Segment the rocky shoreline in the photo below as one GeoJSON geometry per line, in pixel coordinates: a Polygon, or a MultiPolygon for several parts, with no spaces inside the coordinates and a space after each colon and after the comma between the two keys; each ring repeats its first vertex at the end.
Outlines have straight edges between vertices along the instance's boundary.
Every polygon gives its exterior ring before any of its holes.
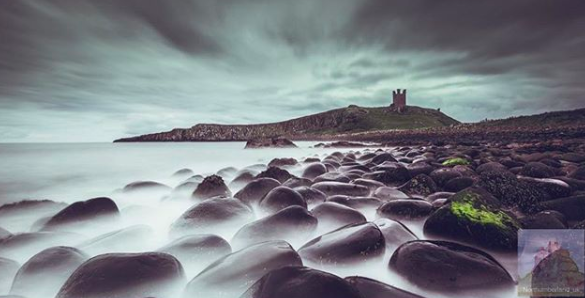
{"type": "MultiPolygon", "coordinates": [[[[71,298],[92,297],[185,297],[315,298],[322,297],[371,298],[376,297],[512,297],[519,278],[506,257],[515,258],[518,247],[518,230],[523,229],[582,229],[585,224],[585,144],[580,140],[582,131],[568,129],[560,136],[558,130],[543,129],[528,135],[524,144],[484,138],[493,135],[487,130],[481,139],[449,139],[450,130],[432,130],[432,138],[421,137],[422,145],[360,149],[358,142],[340,142],[337,146],[354,147],[322,156],[309,156],[303,159],[276,158],[267,165],[259,164],[239,169],[227,168],[205,177],[185,168],[172,175],[179,181],[175,187],[155,182],[134,182],[119,190],[120,198],[132,200],[153,196],[160,206],[183,206],[163,231],[153,231],[148,222],[156,219],[158,211],[120,208],[121,199],[95,198],[66,205],[50,201],[26,201],[0,206],[0,292],[29,298],[46,297],[71,298]],[[17,218],[30,221],[28,231],[13,232],[2,227],[17,218]],[[365,276],[351,270],[366,265],[381,269],[379,275],[365,276]],[[136,211],[141,224],[119,228],[136,211]],[[149,243],[155,233],[164,233],[165,245],[149,243]],[[396,278],[383,278],[388,273],[396,278]]],[[[359,141],[376,141],[385,135],[367,135],[359,141]]],[[[523,132],[497,131],[519,137],[523,132]]],[[[479,131],[460,130],[461,136],[479,131]]],[[[413,135],[401,134],[405,140],[413,135]]]]}

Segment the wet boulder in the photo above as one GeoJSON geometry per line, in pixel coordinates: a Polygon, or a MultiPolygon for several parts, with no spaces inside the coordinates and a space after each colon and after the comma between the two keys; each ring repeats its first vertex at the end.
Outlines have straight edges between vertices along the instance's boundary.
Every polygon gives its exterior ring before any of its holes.
{"type": "Polygon", "coordinates": [[[61,288],[56,298],[109,298],[118,297],[133,298],[156,297],[177,297],[176,289],[184,282],[184,271],[178,260],[169,254],[150,252],[148,253],[126,254],[114,253],[100,255],[90,259],[77,268],[61,288]]]}
{"type": "Polygon", "coordinates": [[[585,220],[585,195],[578,195],[569,197],[552,200],[544,202],[537,204],[536,209],[540,211],[549,210],[557,211],[565,216],[566,220],[571,221],[580,221],[585,220]]]}
{"type": "Polygon", "coordinates": [[[227,198],[211,198],[191,208],[181,215],[171,226],[171,234],[178,236],[192,234],[213,233],[219,231],[225,232],[227,234],[234,232],[241,226],[254,219],[254,214],[252,209],[237,199],[227,198]]]}
{"type": "Polygon", "coordinates": [[[429,216],[434,209],[431,203],[423,200],[409,199],[401,199],[387,202],[378,208],[377,212],[377,216],[383,218],[387,218],[395,220],[412,220],[422,218],[429,216]]]}
{"type": "Polygon", "coordinates": [[[164,193],[169,192],[172,188],[164,184],[158,182],[152,181],[137,181],[126,185],[122,190],[123,193],[130,194],[136,193],[151,192],[164,193]]]}
{"type": "Polygon", "coordinates": [[[231,197],[231,192],[225,183],[222,177],[218,175],[212,175],[205,178],[197,187],[193,193],[193,197],[200,200],[203,200],[215,197],[231,197]]]}
{"type": "Polygon", "coordinates": [[[303,186],[307,187],[312,185],[313,184],[311,180],[306,178],[292,177],[290,178],[281,185],[286,186],[292,188],[303,187],[303,186]]]}
{"type": "Polygon", "coordinates": [[[391,250],[395,249],[399,246],[406,242],[414,240],[418,240],[418,238],[410,229],[400,222],[386,218],[379,218],[372,223],[376,224],[384,236],[386,248],[391,250]]]}
{"type": "Polygon", "coordinates": [[[366,173],[363,178],[375,180],[383,183],[387,185],[393,185],[397,186],[402,184],[408,181],[411,177],[410,172],[402,165],[398,163],[392,162],[390,163],[384,163],[373,168],[374,172],[366,173]]]}
{"type": "Polygon", "coordinates": [[[356,276],[351,276],[344,279],[351,284],[360,293],[361,297],[368,298],[424,298],[418,295],[376,280],[364,277],[356,276]]]}
{"type": "Polygon", "coordinates": [[[405,243],[394,252],[389,263],[389,267],[407,280],[421,288],[440,291],[450,291],[504,287],[514,287],[514,281],[507,271],[491,256],[486,253],[474,248],[446,241],[426,241],[418,240],[405,243]]]}
{"type": "Polygon", "coordinates": [[[500,209],[500,204],[498,200],[483,190],[478,188],[469,188],[458,193],[451,197],[450,203],[436,210],[425,222],[423,230],[426,235],[431,235],[468,243],[493,249],[504,250],[517,250],[517,233],[520,225],[515,218],[500,209]]]}
{"type": "Polygon", "coordinates": [[[185,298],[209,297],[226,298],[238,297],[263,276],[270,271],[289,266],[302,266],[302,262],[300,257],[288,243],[283,241],[273,241],[269,242],[265,242],[251,246],[228,255],[216,261],[191,280],[186,287],[183,296],[185,298]]]}
{"type": "Polygon", "coordinates": [[[84,262],[88,259],[87,255],[78,249],[70,247],[58,246],[41,251],[22,265],[15,277],[10,292],[13,295],[20,295],[28,297],[54,297],[58,292],[60,288],[74,271],[84,262]]]}
{"type": "Polygon", "coordinates": [[[364,186],[347,183],[337,182],[320,182],[312,185],[312,188],[316,189],[324,193],[328,196],[335,195],[360,196],[368,196],[370,192],[368,188],[364,186]]]}
{"type": "Polygon", "coordinates": [[[378,165],[381,164],[385,162],[395,162],[397,161],[391,153],[384,152],[379,154],[378,154],[372,158],[371,162],[378,165]]]}
{"type": "Polygon", "coordinates": [[[374,210],[378,208],[382,204],[381,200],[375,197],[353,197],[341,195],[335,195],[327,198],[327,202],[332,202],[347,206],[359,210],[374,210]]]}
{"type": "Polygon", "coordinates": [[[304,170],[301,176],[308,179],[313,179],[323,174],[327,173],[327,167],[322,163],[316,162],[318,163],[313,163],[308,165],[304,170]]]}
{"type": "Polygon", "coordinates": [[[523,166],[520,172],[520,175],[536,178],[548,178],[552,177],[556,174],[555,173],[554,169],[547,165],[542,163],[543,162],[529,162],[523,166]]]}
{"type": "Polygon", "coordinates": [[[561,180],[548,178],[538,178],[524,177],[520,177],[519,180],[527,185],[532,188],[538,189],[547,194],[550,198],[554,199],[559,198],[570,196],[572,189],[570,185],[565,182],[561,180]]]}
{"type": "Polygon", "coordinates": [[[312,215],[318,219],[318,227],[320,231],[331,231],[350,224],[367,222],[365,216],[357,210],[334,202],[326,202],[316,206],[316,207],[311,210],[312,215]]]}
{"type": "Polygon", "coordinates": [[[381,200],[386,202],[396,200],[405,199],[409,199],[409,196],[407,195],[403,192],[395,188],[389,187],[383,186],[385,187],[380,187],[374,191],[373,196],[380,199],[381,200]]]}
{"type": "Polygon", "coordinates": [[[277,187],[281,185],[278,181],[272,178],[260,178],[254,180],[248,184],[233,196],[238,199],[244,203],[248,205],[254,205],[260,202],[260,201],[268,192],[277,187]]]}
{"type": "Polygon", "coordinates": [[[457,192],[469,187],[471,187],[475,182],[474,178],[468,177],[458,177],[452,179],[447,182],[444,186],[445,191],[452,192],[457,192]]]}
{"type": "Polygon", "coordinates": [[[283,183],[292,177],[293,177],[289,172],[285,170],[278,167],[269,167],[269,168],[262,172],[256,176],[256,179],[261,178],[272,178],[280,182],[281,183],[283,183]]]}
{"type": "Polygon", "coordinates": [[[290,188],[284,186],[280,186],[273,189],[265,195],[265,197],[261,200],[259,205],[261,209],[265,212],[270,213],[275,213],[287,207],[294,206],[298,206],[302,207],[306,209],[307,205],[301,194],[290,188]]]}
{"type": "Polygon", "coordinates": [[[346,226],[318,237],[310,241],[300,248],[298,252],[303,259],[315,264],[326,264],[330,265],[337,264],[349,264],[372,259],[377,258],[383,255],[385,251],[385,240],[383,235],[379,228],[373,223],[360,223],[346,226]]]}
{"type": "Polygon", "coordinates": [[[199,272],[215,261],[231,253],[232,249],[229,243],[219,236],[210,234],[198,234],[181,237],[156,251],[158,251],[172,255],[180,261],[188,276],[191,276],[199,272]]]}
{"type": "Polygon", "coordinates": [[[519,220],[520,223],[523,229],[567,229],[568,227],[564,215],[556,211],[543,211],[538,213],[525,217],[519,220]]]}
{"type": "Polygon", "coordinates": [[[397,189],[407,194],[412,195],[418,195],[427,196],[433,193],[437,192],[438,189],[433,179],[429,176],[425,174],[419,174],[407,182],[399,187],[397,189]]]}
{"type": "Polygon", "coordinates": [[[368,179],[359,178],[354,180],[350,183],[357,185],[361,185],[366,187],[372,192],[376,190],[377,188],[386,186],[382,183],[381,182],[369,179],[368,179]]]}
{"type": "Polygon", "coordinates": [[[229,183],[229,188],[238,188],[238,189],[246,185],[255,179],[255,175],[249,171],[245,171],[240,173],[229,183]]]}
{"type": "Polygon", "coordinates": [[[171,176],[178,178],[183,178],[183,179],[187,177],[193,176],[194,174],[193,170],[192,170],[188,168],[185,168],[178,170],[171,176]]]}
{"type": "Polygon", "coordinates": [[[526,182],[520,180],[513,174],[507,171],[484,171],[480,176],[480,180],[476,185],[486,190],[501,201],[505,206],[518,207],[523,211],[529,213],[534,212],[534,208],[537,203],[550,199],[549,195],[541,189],[539,188],[530,187],[526,182]]]}
{"type": "Polygon", "coordinates": [[[413,162],[412,164],[408,164],[406,167],[412,177],[416,177],[418,175],[422,174],[429,175],[434,169],[435,168],[426,162],[413,162]]]}
{"type": "Polygon", "coordinates": [[[351,181],[351,179],[345,174],[337,172],[328,172],[323,174],[316,177],[316,178],[312,181],[316,183],[319,182],[329,181],[336,182],[342,182],[347,183],[351,181]]]}
{"type": "Polygon", "coordinates": [[[110,220],[119,216],[119,211],[117,206],[114,201],[109,198],[103,197],[96,198],[85,201],[76,202],[68,206],[49,219],[43,226],[42,230],[46,231],[59,229],[61,227],[74,224],[78,225],[82,223],[89,224],[98,220],[110,220]]]}
{"type": "Polygon", "coordinates": [[[0,293],[8,293],[10,289],[13,279],[15,275],[19,269],[20,265],[16,261],[6,258],[0,257],[0,293]]]}
{"type": "Polygon", "coordinates": [[[296,159],[292,158],[274,158],[268,163],[268,167],[274,167],[293,166],[299,163],[298,162],[296,159]]]}
{"type": "Polygon", "coordinates": [[[439,168],[441,169],[437,169],[430,173],[430,176],[435,182],[439,187],[443,187],[450,180],[454,178],[462,177],[461,173],[455,169],[451,168],[439,168]]]}
{"type": "Polygon", "coordinates": [[[350,283],[332,274],[306,267],[294,267],[290,266],[271,271],[265,275],[247,290],[240,298],[273,298],[277,297],[282,298],[367,298],[364,296],[360,295],[356,289],[350,285],[350,283]]]}
{"type": "Polygon", "coordinates": [[[244,226],[236,233],[231,242],[236,250],[242,248],[261,242],[276,240],[283,240],[293,244],[301,244],[309,238],[317,227],[318,222],[317,218],[313,217],[306,209],[300,206],[290,206],[279,211],[271,215],[250,223],[244,226]]]}
{"type": "Polygon", "coordinates": [[[327,195],[320,191],[311,187],[303,186],[299,187],[294,188],[294,190],[298,192],[303,198],[307,205],[312,205],[325,202],[327,195]]]}

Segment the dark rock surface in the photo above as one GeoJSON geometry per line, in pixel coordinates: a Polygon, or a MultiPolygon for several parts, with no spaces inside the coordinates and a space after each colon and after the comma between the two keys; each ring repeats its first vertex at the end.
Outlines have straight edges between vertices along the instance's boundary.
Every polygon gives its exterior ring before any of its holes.
{"type": "Polygon", "coordinates": [[[359,211],[341,204],[330,202],[326,202],[316,206],[316,207],[311,210],[312,215],[318,219],[320,230],[331,231],[350,224],[367,222],[365,216],[359,211]]]}
{"type": "Polygon", "coordinates": [[[356,276],[351,276],[345,278],[353,287],[357,289],[361,296],[365,298],[390,298],[388,297],[397,298],[422,298],[424,297],[415,294],[381,282],[376,280],[364,277],[356,276]]]}
{"type": "Polygon", "coordinates": [[[212,175],[205,178],[197,187],[193,193],[193,197],[197,199],[203,200],[218,196],[225,197],[231,197],[231,192],[225,183],[222,177],[217,175],[212,175]]]}
{"type": "Polygon", "coordinates": [[[247,205],[251,205],[258,204],[263,197],[270,191],[275,188],[281,185],[280,182],[275,179],[271,178],[259,178],[252,181],[234,195],[234,197],[238,199],[247,205]]]}
{"type": "Polygon", "coordinates": [[[102,197],[100,198],[96,198],[85,201],[76,202],[68,206],[49,219],[45,224],[43,228],[45,231],[58,229],[58,227],[65,225],[78,224],[81,222],[94,221],[100,218],[115,217],[119,215],[119,211],[115,202],[109,198],[102,197]]]}
{"type": "Polygon", "coordinates": [[[326,201],[327,195],[324,193],[318,190],[311,187],[303,186],[299,187],[294,188],[294,190],[298,192],[303,198],[307,204],[308,205],[322,203],[326,201]]]}
{"type": "Polygon", "coordinates": [[[422,288],[440,291],[450,291],[499,287],[511,287],[515,284],[508,272],[491,256],[477,249],[446,241],[424,241],[420,240],[406,243],[399,247],[392,256],[389,263],[390,268],[414,284],[422,288]]]}
{"type": "Polygon", "coordinates": [[[320,182],[312,185],[312,188],[316,189],[324,193],[329,196],[334,195],[360,196],[368,196],[370,192],[368,188],[364,186],[347,183],[337,182],[320,182]]]}
{"type": "Polygon", "coordinates": [[[60,290],[56,298],[116,298],[173,297],[177,287],[183,282],[184,278],[183,268],[177,259],[168,254],[157,253],[119,254],[113,253],[96,256],[83,263],[68,279],[60,290]]]}
{"type": "Polygon", "coordinates": [[[278,167],[270,167],[256,176],[255,179],[262,178],[272,178],[280,182],[281,183],[283,183],[292,177],[292,175],[287,171],[278,167]]]}
{"type": "Polygon", "coordinates": [[[350,283],[332,274],[306,267],[293,267],[289,266],[272,271],[265,275],[245,292],[240,298],[273,298],[277,297],[282,298],[367,298],[364,296],[360,295],[357,289],[353,287],[350,283]]]}
{"type": "Polygon", "coordinates": [[[313,179],[327,172],[327,168],[326,167],[323,163],[317,162],[318,163],[313,163],[308,165],[304,170],[302,174],[303,179],[304,178],[313,179]]]}
{"type": "Polygon", "coordinates": [[[399,200],[395,200],[384,203],[377,211],[377,215],[383,218],[387,218],[395,220],[414,219],[423,218],[431,214],[434,209],[431,203],[422,200],[406,199],[401,199],[399,200]]]}
{"type": "Polygon", "coordinates": [[[265,196],[260,202],[259,207],[264,211],[268,213],[275,213],[285,208],[292,206],[299,206],[307,209],[307,204],[301,194],[290,188],[284,186],[280,186],[273,189],[265,195],[265,196]]]}

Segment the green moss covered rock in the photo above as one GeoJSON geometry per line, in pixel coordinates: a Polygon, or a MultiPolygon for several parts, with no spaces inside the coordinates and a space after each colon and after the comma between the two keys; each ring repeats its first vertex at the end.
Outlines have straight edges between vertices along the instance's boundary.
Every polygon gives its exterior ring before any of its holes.
{"type": "Polygon", "coordinates": [[[469,165],[470,163],[467,159],[461,158],[452,158],[445,160],[442,164],[442,165],[447,166],[466,165],[469,165]]]}
{"type": "Polygon", "coordinates": [[[444,206],[433,213],[426,221],[424,227],[424,233],[430,235],[437,236],[497,250],[515,250],[517,246],[517,232],[520,226],[516,219],[500,209],[500,204],[498,200],[485,191],[479,188],[469,188],[455,194],[451,199],[451,203],[444,206]]]}

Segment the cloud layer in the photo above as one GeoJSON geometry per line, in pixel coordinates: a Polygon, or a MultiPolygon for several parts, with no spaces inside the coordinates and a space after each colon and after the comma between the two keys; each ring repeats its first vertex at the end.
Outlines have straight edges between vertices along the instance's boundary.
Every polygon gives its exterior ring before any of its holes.
{"type": "Polygon", "coordinates": [[[339,0],[55,0],[7,0],[0,3],[0,141],[108,141],[119,137],[191,126],[200,122],[245,123],[277,121],[349,105],[378,106],[390,104],[392,88],[408,88],[410,104],[438,108],[463,122],[584,106],[585,49],[585,0],[506,1],[502,0],[478,2],[447,0],[443,1],[339,0]]]}

